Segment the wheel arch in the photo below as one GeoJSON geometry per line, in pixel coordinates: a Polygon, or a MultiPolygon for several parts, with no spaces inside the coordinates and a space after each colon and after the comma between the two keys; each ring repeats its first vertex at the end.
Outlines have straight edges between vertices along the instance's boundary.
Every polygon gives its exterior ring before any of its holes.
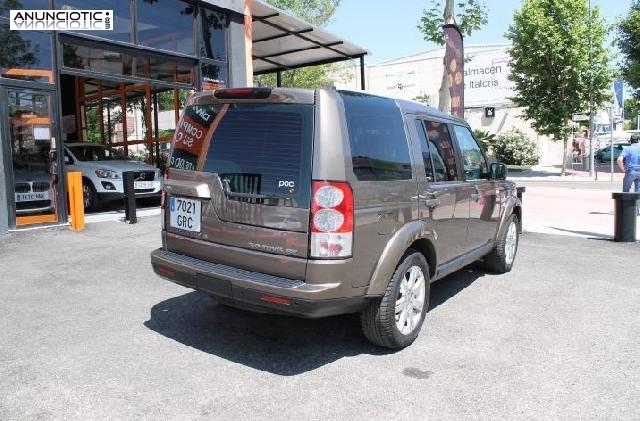
{"type": "Polygon", "coordinates": [[[372,274],[367,292],[367,296],[379,296],[383,295],[394,272],[403,257],[409,249],[414,249],[422,254],[425,258],[429,266],[429,277],[433,278],[436,269],[437,255],[435,247],[435,237],[432,230],[422,221],[416,220],[406,224],[392,236],[379,257],[375,268],[372,274]]]}

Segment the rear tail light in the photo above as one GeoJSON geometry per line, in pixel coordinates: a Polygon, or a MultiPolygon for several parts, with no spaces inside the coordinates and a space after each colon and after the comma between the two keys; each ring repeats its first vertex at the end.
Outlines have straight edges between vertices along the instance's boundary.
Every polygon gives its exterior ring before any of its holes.
{"type": "Polygon", "coordinates": [[[166,229],[165,220],[165,209],[167,198],[166,185],[167,177],[168,179],[167,171],[165,171],[163,177],[163,184],[161,192],[161,201],[160,205],[161,213],[161,229],[164,230],[166,229]]]}
{"type": "Polygon", "coordinates": [[[313,194],[311,208],[311,224],[310,251],[311,257],[320,258],[337,258],[350,257],[352,253],[354,214],[353,191],[347,182],[335,182],[313,181],[313,194]]]}

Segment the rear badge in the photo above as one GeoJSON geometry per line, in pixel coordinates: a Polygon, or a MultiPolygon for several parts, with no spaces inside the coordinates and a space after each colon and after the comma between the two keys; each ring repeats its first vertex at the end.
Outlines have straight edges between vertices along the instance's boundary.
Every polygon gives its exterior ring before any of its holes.
{"type": "Polygon", "coordinates": [[[248,242],[249,247],[253,249],[265,252],[272,253],[291,255],[297,254],[297,250],[278,246],[274,246],[261,244],[252,242],[248,242]]]}
{"type": "Polygon", "coordinates": [[[291,180],[278,180],[277,182],[277,186],[278,190],[286,190],[288,194],[293,194],[295,191],[295,181],[291,180]]]}

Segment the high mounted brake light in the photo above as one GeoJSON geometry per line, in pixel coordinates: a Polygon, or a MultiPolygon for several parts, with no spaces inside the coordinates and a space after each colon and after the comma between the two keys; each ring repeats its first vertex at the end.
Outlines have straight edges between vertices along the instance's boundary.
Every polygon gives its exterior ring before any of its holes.
{"type": "Polygon", "coordinates": [[[258,87],[256,88],[237,88],[221,89],[214,91],[214,96],[219,99],[263,99],[268,98],[271,94],[271,88],[267,87],[258,87]]]}

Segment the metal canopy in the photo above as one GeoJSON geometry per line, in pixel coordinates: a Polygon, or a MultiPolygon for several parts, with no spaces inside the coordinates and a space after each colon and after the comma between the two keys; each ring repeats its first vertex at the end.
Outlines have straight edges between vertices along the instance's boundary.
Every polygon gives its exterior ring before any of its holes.
{"type": "Polygon", "coordinates": [[[253,1],[253,71],[254,75],[278,72],[303,67],[331,63],[350,59],[361,58],[369,52],[354,44],[343,40],[324,30],[288,15],[283,11],[258,1],[253,1]]]}

